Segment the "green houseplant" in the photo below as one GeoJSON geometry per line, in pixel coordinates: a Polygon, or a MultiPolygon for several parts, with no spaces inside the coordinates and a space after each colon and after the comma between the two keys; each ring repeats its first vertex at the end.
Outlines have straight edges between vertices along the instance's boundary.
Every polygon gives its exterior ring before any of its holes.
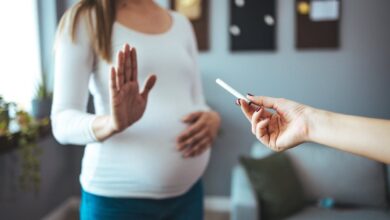
{"type": "Polygon", "coordinates": [[[9,122],[10,120],[8,108],[9,107],[9,103],[7,103],[0,95],[0,136],[6,136],[8,131],[9,122]]]}
{"type": "Polygon", "coordinates": [[[34,97],[32,101],[32,114],[34,117],[39,119],[47,117],[51,114],[50,113],[52,102],[52,94],[49,90],[48,87],[48,83],[47,76],[45,72],[42,72],[41,77],[41,81],[38,83],[34,97]]]}
{"type": "Polygon", "coordinates": [[[41,180],[40,173],[40,157],[42,153],[42,149],[37,145],[38,141],[42,127],[48,125],[48,119],[38,120],[34,119],[30,114],[24,111],[18,110],[16,115],[16,119],[18,124],[20,128],[20,131],[17,143],[18,143],[20,155],[22,159],[21,162],[21,173],[19,177],[19,181],[23,190],[28,191],[33,191],[38,192],[41,180]]]}
{"type": "Polygon", "coordinates": [[[42,129],[49,124],[48,118],[38,120],[33,117],[27,112],[18,108],[14,103],[6,102],[0,95],[0,150],[16,148],[19,152],[20,160],[20,171],[19,182],[23,191],[33,191],[37,192],[39,190],[40,182],[40,156],[42,152],[37,143],[42,129]],[[18,129],[11,129],[11,124],[12,124],[18,129]]]}

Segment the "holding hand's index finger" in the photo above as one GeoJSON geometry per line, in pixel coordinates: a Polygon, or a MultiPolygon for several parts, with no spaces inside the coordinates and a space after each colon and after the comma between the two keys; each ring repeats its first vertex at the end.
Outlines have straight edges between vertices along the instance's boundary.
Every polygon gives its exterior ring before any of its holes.
{"type": "Polygon", "coordinates": [[[248,95],[247,98],[251,101],[257,105],[267,107],[265,108],[269,108],[276,109],[277,99],[277,98],[270,97],[264,96],[252,96],[248,95]]]}
{"type": "Polygon", "coordinates": [[[254,115],[255,109],[251,106],[245,101],[240,99],[241,100],[237,100],[240,102],[241,108],[241,109],[248,120],[251,122],[252,117],[253,113],[254,115]]]}

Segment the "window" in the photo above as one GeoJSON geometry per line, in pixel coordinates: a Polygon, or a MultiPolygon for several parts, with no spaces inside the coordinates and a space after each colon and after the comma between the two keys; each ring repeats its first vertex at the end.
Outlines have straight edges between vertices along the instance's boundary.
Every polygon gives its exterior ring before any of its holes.
{"type": "Polygon", "coordinates": [[[22,1],[5,1],[1,3],[0,12],[0,26],[2,30],[0,34],[0,93],[6,100],[15,102],[27,110],[30,110],[31,102],[35,92],[35,89],[40,79],[41,71],[39,45],[39,35],[37,9],[37,1],[33,0],[26,0],[22,1]]]}

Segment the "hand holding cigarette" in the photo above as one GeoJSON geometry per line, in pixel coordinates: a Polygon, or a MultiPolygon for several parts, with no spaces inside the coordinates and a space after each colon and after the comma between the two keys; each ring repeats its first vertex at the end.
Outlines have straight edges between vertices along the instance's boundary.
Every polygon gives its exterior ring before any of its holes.
{"type": "Polygon", "coordinates": [[[390,164],[390,138],[389,134],[390,128],[390,120],[378,119],[341,114],[318,109],[308,106],[286,99],[261,96],[254,96],[249,94],[245,97],[218,78],[217,83],[238,98],[238,102],[244,114],[251,124],[251,130],[258,140],[268,147],[275,151],[280,152],[296,146],[304,142],[314,142],[332,147],[341,150],[373,159],[385,163],[390,164]],[[254,109],[253,104],[259,107],[254,109]],[[272,112],[267,109],[272,109],[272,112]]]}

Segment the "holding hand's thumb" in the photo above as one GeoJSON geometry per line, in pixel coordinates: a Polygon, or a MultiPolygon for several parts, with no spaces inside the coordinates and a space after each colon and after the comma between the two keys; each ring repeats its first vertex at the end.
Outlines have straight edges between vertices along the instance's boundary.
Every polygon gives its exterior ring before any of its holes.
{"type": "Polygon", "coordinates": [[[144,87],[141,93],[141,96],[146,100],[150,91],[154,86],[156,82],[157,78],[156,75],[150,75],[145,82],[144,87]]]}

